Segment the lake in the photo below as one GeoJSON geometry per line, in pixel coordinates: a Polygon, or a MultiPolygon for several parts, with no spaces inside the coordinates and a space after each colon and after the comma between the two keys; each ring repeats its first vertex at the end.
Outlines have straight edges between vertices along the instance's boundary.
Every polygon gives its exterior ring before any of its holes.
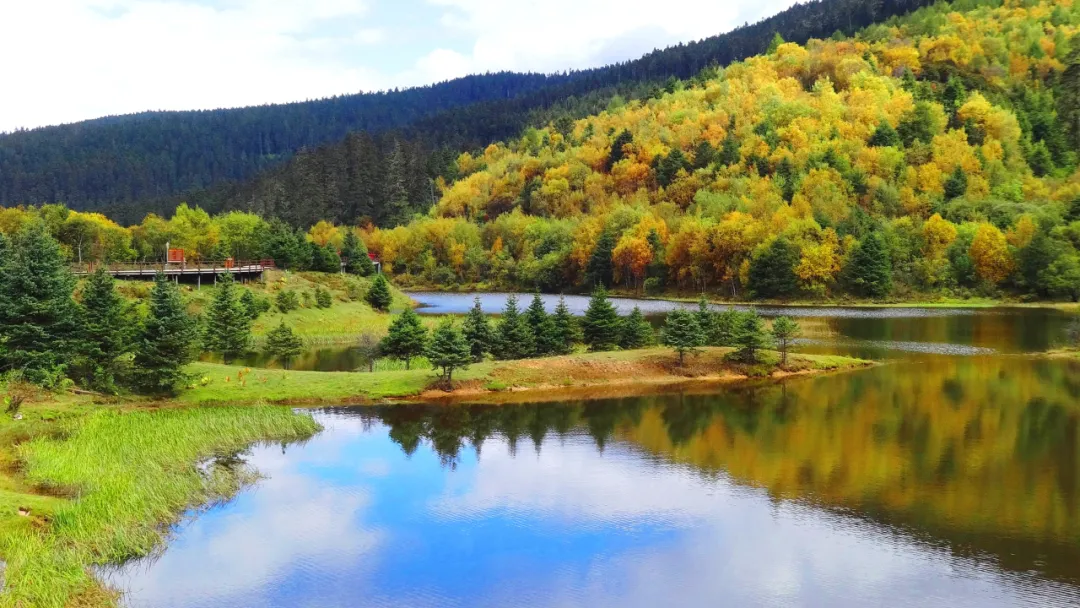
{"type": "Polygon", "coordinates": [[[827,316],[804,316],[812,336],[800,349],[886,352],[890,364],[856,372],[640,398],[515,405],[406,406],[316,410],[326,430],[303,445],[258,445],[241,456],[267,477],[229,502],[193,515],[176,528],[175,539],[154,559],[134,562],[106,573],[131,607],[313,606],[867,606],[1041,606],[1080,605],[1080,361],[1042,359],[1018,354],[1059,343],[1068,316],[1032,309],[868,313],[860,309],[827,316]]]}
{"type": "MultiPolygon", "coordinates": [[[[1072,315],[1050,308],[921,308],[755,307],[765,317],[788,315],[798,319],[806,336],[798,347],[805,352],[846,354],[874,359],[902,357],[923,353],[967,356],[1000,353],[1040,352],[1060,346],[1072,315]]],[[[474,299],[479,296],[484,312],[497,315],[504,309],[508,293],[454,294],[431,292],[415,292],[408,294],[419,303],[418,313],[422,315],[465,314],[473,305],[474,299]]],[[[292,369],[316,371],[367,371],[367,361],[357,348],[343,345],[314,348],[297,357],[291,364],[292,369]]],[[[667,312],[679,307],[696,308],[697,304],[655,300],[611,298],[621,314],[628,314],[635,305],[659,328],[667,312]]],[[[278,364],[265,354],[256,352],[234,362],[253,367],[274,367],[278,364]]],[[[568,307],[574,315],[583,315],[589,300],[588,296],[564,296],[568,307]]],[[[552,313],[561,296],[544,295],[545,309],[552,313]]],[[[532,294],[517,294],[522,308],[531,302],[532,294]]],[[[714,310],[728,308],[723,305],[713,305],[714,310]]]]}

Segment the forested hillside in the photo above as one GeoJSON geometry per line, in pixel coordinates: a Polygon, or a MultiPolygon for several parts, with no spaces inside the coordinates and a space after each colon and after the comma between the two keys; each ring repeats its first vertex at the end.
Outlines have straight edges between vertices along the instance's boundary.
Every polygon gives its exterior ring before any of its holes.
{"type": "Polygon", "coordinates": [[[804,46],[776,39],[768,53],[718,71],[710,77],[678,84],[662,97],[627,102],[590,118],[528,130],[521,138],[457,158],[459,180],[447,187],[431,215],[397,228],[372,230],[366,242],[404,282],[445,286],[459,284],[556,290],[605,283],[646,290],[707,290],[733,297],[780,298],[848,293],[873,298],[925,292],[996,293],[999,288],[1040,297],[1080,298],[1080,177],[1074,172],[1080,141],[1080,5],[1067,2],[966,2],[923,9],[908,17],[869,27],[853,39],[813,40],[804,46]]]}
{"type": "Polygon", "coordinates": [[[556,114],[577,117],[597,112],[613,95],[645,96],[669,78],[689,78],[712,64],[724,65],[764,51],[774,31],[796,42],[848,31],[925,4],[927,0],[825,0],[799,5],[770,18],[709,39],[654,52],[639,59],[607,67],[551,76],[502,73],[474,76],[411,90],[346,96],[304,103],[199,112],[146,113],[0,135],[0,205],[63,203],[78,209],[104,210],[121,221],[137,221],[146,211],[171,209],[183,197],[211,208],[251,208],[301,224],[321,219],[354,222],[364,217],[383,223],[400,220],[400,208],[425,209],[431,199],[430,179],[440,175],[455,177],[445,149],[462,150],[519,135],[528,124],[541,125],[556,114]],[[278,165],[306,147],[305,157],[252,183],[234,187],[220,186],[278,165]],[[316,152],[314,147],[339,140],[351,131],[367,131],[365,135],[316,152]],[[388,173],[392,179],[372,178],[388,173]]]}

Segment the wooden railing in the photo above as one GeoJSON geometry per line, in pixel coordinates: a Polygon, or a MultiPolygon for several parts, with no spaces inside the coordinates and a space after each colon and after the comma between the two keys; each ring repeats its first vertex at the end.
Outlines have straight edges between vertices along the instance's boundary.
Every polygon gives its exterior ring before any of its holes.
{"type": "Polygon", "coordinates": [[[104,264],[91,262],[73,264],[71,268],[74,274],[81,275],[92,273],[100,266],[104,266],[109,273],[115,275],[138,276],[152,276],[159,272],[170,274],[213,274],[236,273],[254,273],[274,268],[274,262],[271,258],[261,260],[241,261],[227,260],[187,262],[179,263],[145,262],[135,262],[113,263],[104,264]]]}

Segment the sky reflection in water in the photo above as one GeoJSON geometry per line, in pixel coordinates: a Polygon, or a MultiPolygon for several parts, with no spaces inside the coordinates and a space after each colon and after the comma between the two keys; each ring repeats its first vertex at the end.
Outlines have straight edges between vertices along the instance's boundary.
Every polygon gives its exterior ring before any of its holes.
{"type": "Polygon", "coordinates": [[[1076,427],[1076,418],[1058,405],[1078,371],[1047,368],[1040,362],[1003,376],[1001,369],[955,367],[923,380],[925,392],[906,389],[879,370],[838,382],[831,378],[711,395],[483,409],[412,408],[325,411],[319,415],[328,430],[304,445],[258,447],[248,460],[269,477],[231,502],[187,522],[158,561],[132,564],[111,576],[112,583],[128,590],[127,605],[160,607],[277,606],[479,606],[840,605],[1045,605],[1080,602],[1075,483],[1076,437],[1054,432],[1056,426],[1076,427]],[[932,431],[888,430],[894,415],[887,399],[907,393],[897,419],[920,421],[927,398],[949,401],[957,421],[936,420],[932,431]],[[1010,409],[1025,429],[1017,438],[985,431],[1003,412],[1010,409]],[[882,474],[874,468],[885,455],[897,460],[882,474]],[[956,450],[954,437],[967,437],[970,453],[956,450]],[[849,405],[860,394],[867,413],[849,405]],[[997,404],[978,390],[1002,395],[997,404]],[[480,438],[480,458],[468,437],[480,438]]]}

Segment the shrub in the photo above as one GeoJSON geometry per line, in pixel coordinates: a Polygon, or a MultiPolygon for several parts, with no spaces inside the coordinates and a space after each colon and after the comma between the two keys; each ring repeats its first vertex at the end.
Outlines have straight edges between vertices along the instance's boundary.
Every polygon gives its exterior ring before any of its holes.
{"type": "Polygon", "coordinates": [[[296,293],[291,290],[281,290],[277,295],[275,300],[276,306],[281,313],[286,314],[299,308],[299,302],[296,293]]]}

